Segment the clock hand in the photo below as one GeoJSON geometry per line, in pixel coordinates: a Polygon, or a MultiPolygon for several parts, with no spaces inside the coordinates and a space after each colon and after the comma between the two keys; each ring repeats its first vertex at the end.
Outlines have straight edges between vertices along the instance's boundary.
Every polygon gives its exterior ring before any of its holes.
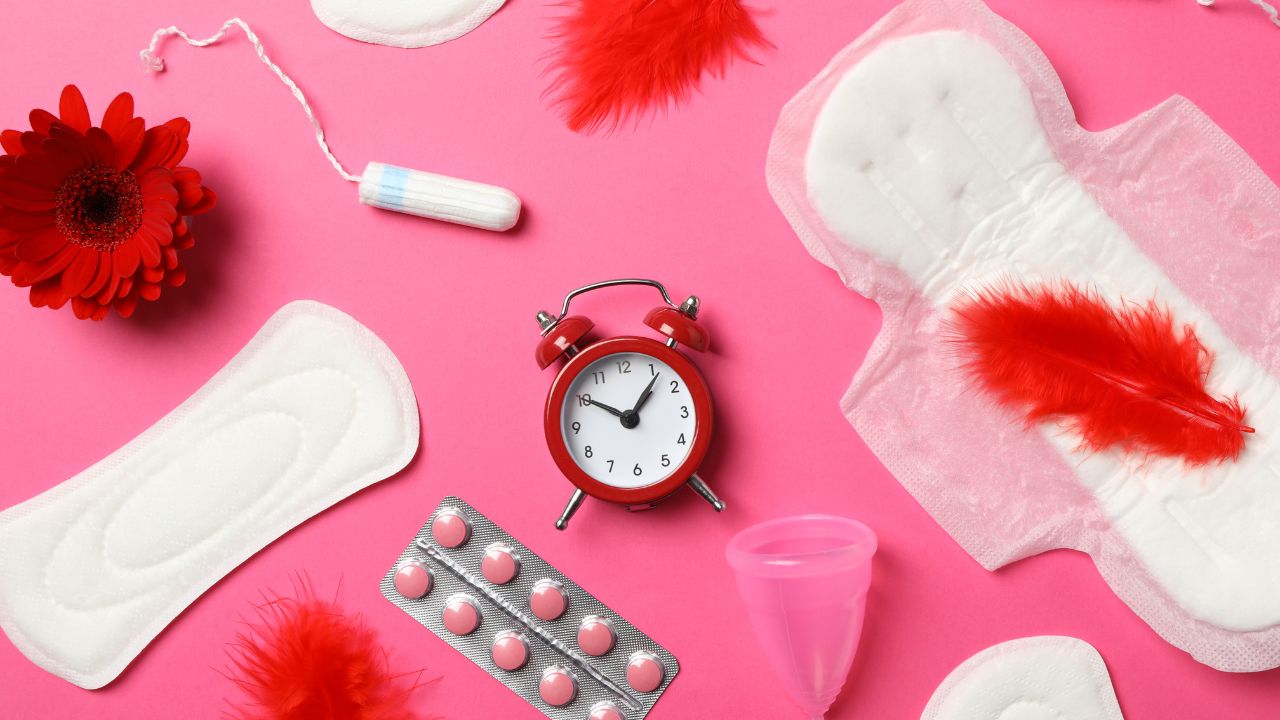
{"type": "Polygon", "coordinates": [[[612,407],[590,398],[585,398],[586,402],[592,405],[599,407],[616,416],[621,417],[623,412],[612,407]]]}
{"type": "Polygon", "coordinates": [[[656,372],[631,410],[632,413],[637,413],[647,401],[652,394],[653,388],[659,374],[656,372]]]}

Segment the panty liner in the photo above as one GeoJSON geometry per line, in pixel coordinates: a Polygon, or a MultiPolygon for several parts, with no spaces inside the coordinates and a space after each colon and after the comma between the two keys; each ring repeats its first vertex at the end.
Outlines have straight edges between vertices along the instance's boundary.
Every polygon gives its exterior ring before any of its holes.
{"type": "Polygon", "coordinates": [[[340,311],[318,303],[300,300],[280,309],[239,353],[194,395],[128,444],[80,474],[0,514],[0,626],[19,649],[39,666],[83,688],[98,688],[113,680],[170,621],[221,577],[288,530],[349,495],[397,472],[411,460],[419,444],[419,422],[415,399],[404,370],[389,349],[367,329],[340,311]]]}
{"type": "Polygon", "coordinates": [[[951,672],[939,686],[924,711],[922,720],[1124,720],[1108,672],[1099,653],[1088,643],[1071,637],[1045,636],[1013,640],[989,648],[971,657],[951,672]]]}
{"type": "Polygon", "coordinates": [[[849,288],[879,303],[884,325],[841,404],[847,417],[881,461],[951,535],[988,570],[1058,547],[1086,551],[1116,594],[1164,638],[1209,666],[1228,671],[1256,671],[1280,666],[1280,387],[1280,346],[1272,341],[1280,311],[1280,194],[1250,158],[1189,101],[1176,96],[1121,126],[1093,134],[1079,127],[1058,77],[1033,41],[976,0],[907,0],[841,53],[784,108],[770,148],[766,174],[772,195],[811,254],[837,271],[849,288]],[[1190,324],[1217,358],[1207,386],[1219,396],[1238,394],[1257,430],[1238,462],[1192,470],[1175,460],[1077,451],[1078,439],[1057,425],[1026,431],[1020,421],[971,388],[945,335],[946,310],[959,292],[1010,279],[1026,282],[1066,279],[1095,289],[1112,302],[1157,300],[1190,324]]]}
{"type": "Polygon", "coordinates": [[[440,44],[457,38],[473,30],[504,5],[505,0],[310,0],[313,11],[324,24],[337,32],[360,41],[404,48],[413,48],[440,44]]]}

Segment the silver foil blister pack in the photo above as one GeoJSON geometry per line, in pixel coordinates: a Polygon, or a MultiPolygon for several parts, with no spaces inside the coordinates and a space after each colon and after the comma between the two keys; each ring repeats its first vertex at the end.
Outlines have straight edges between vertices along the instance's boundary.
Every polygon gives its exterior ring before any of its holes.
{"type": "Polygon", "coordinates": [[[460,498],[446,496],[381,581],[382,595],[553,720],[639,720],[647,715],[680,669],[674,656],[460,498]]]}

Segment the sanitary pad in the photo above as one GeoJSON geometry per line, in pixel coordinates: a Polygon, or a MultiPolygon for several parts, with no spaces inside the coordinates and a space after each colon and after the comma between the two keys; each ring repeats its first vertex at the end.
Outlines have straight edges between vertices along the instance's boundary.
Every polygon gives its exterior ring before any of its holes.
{"type": "Polygon", "coordinates": [[[332,307],[306,301],[289,304],[274,315],[244,349],[196,393],[144,433],[92,467],[36,497],[0,513],[0,626],[28,659],[85,689],[100,687],[113,680],[170,621],[216,581],[286,531],[347,496],[402,469],[416,452],[420,430],[415,400],[405,372],[389,349],[364,326],[332,307]]]}
{"type": "Polygon", "coordinates": [[[995,718],[1010,720],[1123,720],[1107,670],[1100,655],[1086,642],[1071,637],[1032,637],[1002,643],[974,655],[952,671],[935,692],[922,715],[922,720],[989,720],[995,718]]]}
{"type": "Polygon", "coordinates": [[[811,254],[837,271],[847,286],[880,304],[884,326],[841,404],[849,419],[884,464],[950,534],[988,570],[1057,547],[1088,552],[1112,590],[1165,639],[1219,670],[1254,671],[1280,666],[1280,382],[1280,345],[1271,340],[1280,311],[1280,192],[1238,146],[1190,102],[1177,96],[1121,126],[1093,134],[1079,127],[1058,77],[1030,38],[974,0],[908,0],[837,56],[784,110],[772,141],[767,172],[771,192],[811,254]],[[1062,278],[1097,290],[1109,301],[1157,299],[1194,328],[1217,358],[1208,386],[1220,395],[1238,394],[1257,430],[1238,462],[1191,470],[1178,461],[1078,451],[1078,438],[1052,424],[1030,430],[971,387],[943,336],[949,306],[960,292],[1009,278],[1030,282],[1062,278]]]}
{"type": "Polygon", "coordinates": [[[365,42],[407,48],[435,45],[460,37],[479,26],[503,5],[506,0],[311,0],[312,10],[324,24],[343,35],[365,42]]]}

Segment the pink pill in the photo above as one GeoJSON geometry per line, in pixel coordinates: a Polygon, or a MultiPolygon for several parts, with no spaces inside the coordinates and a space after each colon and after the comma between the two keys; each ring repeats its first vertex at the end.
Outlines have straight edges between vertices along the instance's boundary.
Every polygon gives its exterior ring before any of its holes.
{"type": "Polygon", "coordinates": [[[554,580],[544,579],[539,581],[532,587],[529,603],[533,614],[540,619],[550,621],[561,617],[567,609],[569,600],[568,595],[561,583],[554,580]]]}
{"type": "Polygon", "coordinates": [[[506,671],[515,671],[522,667],[528,662],[530,649],[527,639],[521,633],[513,631],[505,631],[496,636],[491,647],[491,657],[496,666],[506,671]]]}
{"type": "Polygon", "coordinates": [[[461,546],[469,540],[472,528],[469,519],[459,511],[451,509],[445,509],[438,514],[432,524],[432,534],[437,544],[447,548],[456,548],[461,546]]]}
{"type": "Polygon", "coordinates": [[[579,629],[577,638],[580,648],[590,656],[603,656],[612,650],[616,641],[616,632],[611,621],[606,618],[595,615],[589,615],[583,618],[579,629]]]}
{"type": "Polygon", "coordinates": [[[397,592],[404,597],[410,599],[419,599],[429,594],[433,586],[433,577],[430,570],[421,563],[416,561],[410,561],[403,564],[397,572],[394,578],[394,585],[397,592]]]}
{"type": "Polygon", "coordinates": [[[547,668],[543,673],[539,685],[539,691],[543,700],[553,707],[562,707],[572,702],[576,696],[578,689],[578,683],[576,679],[568,669],[562,666],[556,665],[547,668]]]}
{"type": "Polygon", "coordinates": [[[639,692],[652,692],[661,685],[665,677],[665,670],[660,660],[651,653],[644,651],[637,651],[630,656],[626,671],[626,678],[631,687],[639,692]]]}
{"type": "Polygon", "coordinates": [[[613,702],[604,701],[592,706],[588,720],[625,720],[625,717],[617,706],[613,702]]]}
{"type": "Polygon", "coordinates": [[[510,582],[518,575],[520,568],[520,562],[519,558],[510,547],[500,543],[495,543],[486,549],[481,565],[482,573],[486,579],[496,584],[504,584],[510,582]]]}
{"type": "Polygon", "coordinates": [[[446,603],[442,617],[444,626],[452,633],[459,636],[466,635],[476,630],[480,625],[482,617],[478,604],[474,599],[466,595],[459,594],[450,597],[446,603]]]}

